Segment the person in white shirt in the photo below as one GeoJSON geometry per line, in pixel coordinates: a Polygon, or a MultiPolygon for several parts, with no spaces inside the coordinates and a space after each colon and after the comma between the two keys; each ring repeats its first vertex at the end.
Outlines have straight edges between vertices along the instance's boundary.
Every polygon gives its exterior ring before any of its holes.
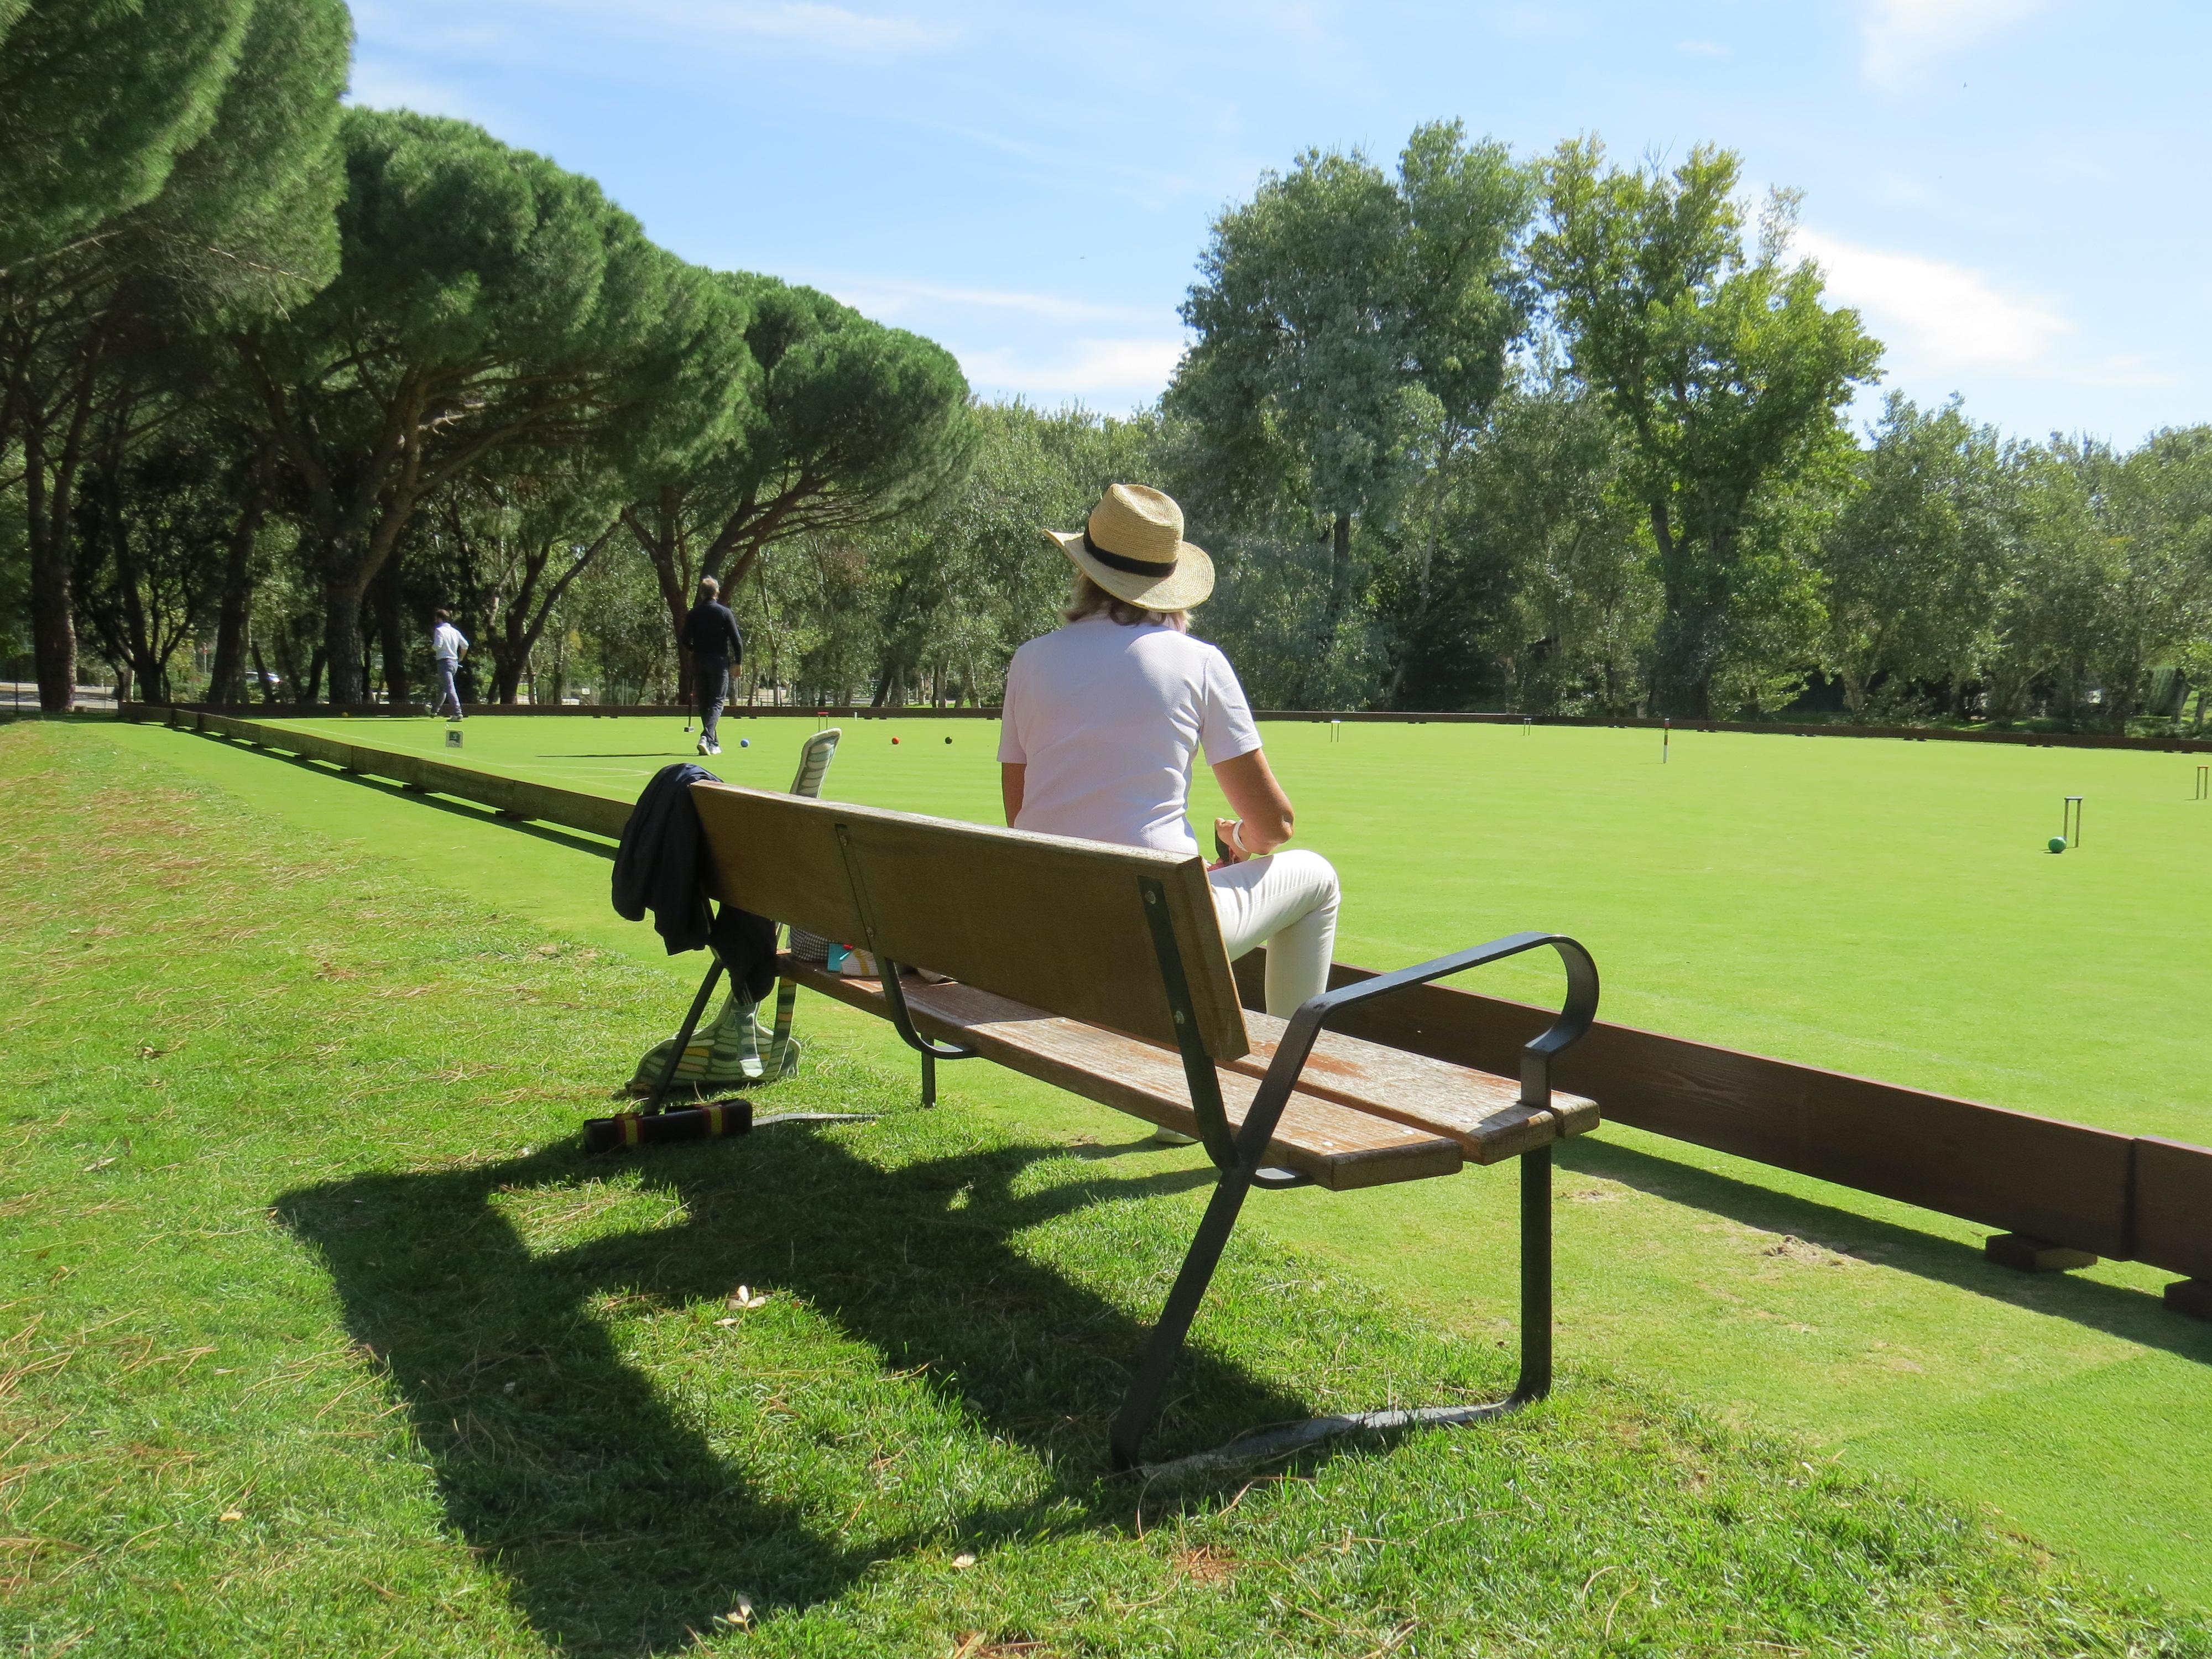
{"type": "Polygon", "coordinates": [[[1335,871],[1312,851],[1282,850],[1293,832],[1293,807],[1270,770],[1249,704],[1232,668],[1219,648],[1188,635],[1188,612],[1211,595],[1215,578],[1210,557],[1182,538],[1182,513],[1172,499],[1155,489],[1115,483],[1092,511],[1082,532],[1045,532],[1079,568],[1077,592],[1064,627],[1024,643],[1014,655],[1006,678],[1000,755],[1006,823],[1018,829],[1193,854],[1200,850],[1186,817],[1194,757],[1201,748],[1237,818],[1216,820],[1216,837],[1228,853],[1208,873],[1231,958],[1267,944],[1266,1012],[1284,1018],[1327,987],[1340,895],[1335,871]]]}
{"type": "Polygon", "coordinates": [[[470,648],[470,643],[453,623],[447,610],[434,611],[432,644],[437,695],[431,711],[434,714],[447,714],[450,721],[459,721],[464,716],[455,679],[461,662],[470,648]]]}

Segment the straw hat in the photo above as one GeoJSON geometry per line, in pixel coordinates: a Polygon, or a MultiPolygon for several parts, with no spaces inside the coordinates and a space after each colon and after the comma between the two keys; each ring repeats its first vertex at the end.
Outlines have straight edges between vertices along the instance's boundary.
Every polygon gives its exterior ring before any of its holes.
{"type": "Polygon", "coordinates": [[[1089,515],[1085,530],[1076,532],[1044,532],[1087,576],[1108,592],[1139,609],[1172,612],[1188,611],[1204,602],[1212,592],[1215,569],[1205,551],[1182,539],[1183,514],[1173,498],[1146,486],[1113,484],[1089,515]]]}

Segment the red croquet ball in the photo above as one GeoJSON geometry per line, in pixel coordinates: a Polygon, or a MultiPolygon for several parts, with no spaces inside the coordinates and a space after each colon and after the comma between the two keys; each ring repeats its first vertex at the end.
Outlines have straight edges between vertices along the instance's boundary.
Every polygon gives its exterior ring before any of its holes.
{"type": "Polygon", "coordinates": [[[895,736],[891,739],[892,745],[897,745],[901,740],[898,737],[895,736]]]}

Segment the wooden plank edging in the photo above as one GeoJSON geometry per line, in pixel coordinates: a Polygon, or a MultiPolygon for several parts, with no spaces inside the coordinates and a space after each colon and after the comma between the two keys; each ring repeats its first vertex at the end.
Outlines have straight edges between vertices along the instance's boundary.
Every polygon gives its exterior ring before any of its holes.
{"type": "MultiPolygon", "coordinates": [[[[2152,1137],[2137,1137],[1600,1021],[1583,1042],[1555,1062],[1557,1085],[1596,1099],[1605,1119],[1989,1226],[2197,1277],[2212,1277],[2212,1151],[2152,1137]]],[[[1553,1010],[1433,984],[1348,1012],[1335,1030],[1507,1076],[1517,1074],[1519,1048],[1553,1021],[1553,1010]]],[[[1263,950],[1235,964],[1247,1006],[1261,1006],[1263,950]]],[[[1372,970],[1335,963],[1331,986],[1373,977],[1372,970]]]]}

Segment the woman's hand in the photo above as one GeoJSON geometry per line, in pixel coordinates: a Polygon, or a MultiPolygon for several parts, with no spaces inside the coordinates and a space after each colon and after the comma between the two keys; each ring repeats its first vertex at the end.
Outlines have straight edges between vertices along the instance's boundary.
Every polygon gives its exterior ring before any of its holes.
{"type": "Polygon", "coordinates": [[[1217,818],[1214,823],[1214,833],[1217,847],[1225,851],[1224,856],[1210,866],[1208,869],[1217,869],[1247,860],[1253,854],[1239,848],[1241,821],[1231,818],[1217,818]]]}

